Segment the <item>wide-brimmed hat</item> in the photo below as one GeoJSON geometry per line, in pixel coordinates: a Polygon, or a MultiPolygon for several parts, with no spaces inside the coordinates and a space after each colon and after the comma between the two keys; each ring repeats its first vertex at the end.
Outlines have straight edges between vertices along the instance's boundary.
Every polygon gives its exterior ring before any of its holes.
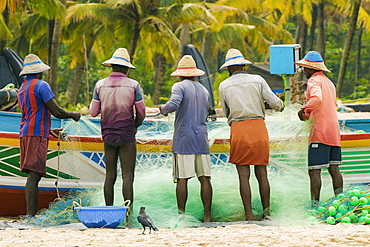
{"type": "Polygon", "coordinates": [[[330,72],[332,71],[328,70],[324,63],[324,61],[322,57],[319,52],[313,51],[309,51],[302,60],[300,60],[297,62],[294,63],[300,66],[323,71],[330,72]]]}
{"type": "Polygon", "coordinates": [[[193,77],[200,76],[204,75],[205,73],[204,71],[197,68],[196,65],[196,64],[192,56],[190,55],[184,55],[179,62],[178,65],[177,69],[172,73],[171,72],[171,76],[193,77]]]}
{"type": "Polygon", "coordinates": [[[250,61],[245,59],[241,52],[239,50],[235,49],[229,49],[226,55],[225,62],[220,68],[220,70],[226,69],[228,66],[235,65],[250,65],[253,63],[250,61]]]}
{"type": "Polygon", "coordinates": [[[102,65],[109,67],[111,67],[112,64],[118,65],[125,66],[132,69],[136,69],[137,68],[133,66],[130,61],[130,57],[126,48],[120,48],[116,50],[111,58],[103,62],[102,65]]]}
{"type": "Polygon", "coordinates": [[[29,54],[25,57],[24,61],[23,68],[19,75],[21,76],[29,74],[32,74],[41,73],[50,69],[50,67],[42,62],[40,58],[37,55],[33,54],[29,54]]]}

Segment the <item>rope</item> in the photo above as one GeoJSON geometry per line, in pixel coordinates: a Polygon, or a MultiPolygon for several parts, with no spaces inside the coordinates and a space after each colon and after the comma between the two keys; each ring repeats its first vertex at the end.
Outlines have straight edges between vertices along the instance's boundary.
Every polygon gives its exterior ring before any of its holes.
{"type": "Polygon", "coordinates": [[[61,199],[58,187],[58,183],[60,170],[60,139],[61,135],[59,133],[58,138],[58,143],[57,141],[58,150],[58,157],[57,161],[58,159],[57,175],[55,183],[56,188],[57,196],[56,200],[60,200],[61,199]]]}

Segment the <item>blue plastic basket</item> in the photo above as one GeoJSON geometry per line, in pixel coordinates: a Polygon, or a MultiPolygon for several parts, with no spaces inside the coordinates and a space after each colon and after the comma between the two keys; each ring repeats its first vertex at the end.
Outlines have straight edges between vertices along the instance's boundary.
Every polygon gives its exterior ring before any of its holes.
{"type": "Polygon", "coordinates": [[[127,206],[90,206],[86,207],[76,207],[74,208],[76,211],[79,219],[86,227],[91,228],[103,228],[101,227],[110,228],[114,228],[121,224],[125,217],[127,211],[129,207],[127,206]]]}

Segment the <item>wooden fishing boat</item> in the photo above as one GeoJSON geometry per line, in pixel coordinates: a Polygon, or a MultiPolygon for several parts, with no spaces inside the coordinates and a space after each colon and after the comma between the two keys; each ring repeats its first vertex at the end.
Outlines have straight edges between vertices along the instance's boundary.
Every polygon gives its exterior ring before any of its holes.
{"type": "MultiPolygon", "coordinates": [[[[103,144],[100,134],[95,133],[91,135],[74,133],[70,131],[67,139],[60,139],[50,138],[47,160],[47,176],[40,181],[39,188],[39,208],[47,208],[49,203],[57,197],[57,193],[101,187],[103,183],[105,171],[105,166],[103,150],[103,144]]],[[[26,174],[19,171],[19,136],[18,132],[20,119],[20,113],[0,112],[0,200],[4,202],[0,206],[0,216],[18,216],[26,213],[24,190],[26,174]]],[[[144,122],[137,135],[138,152],[137,157],[137,165],[149,163],[154,166],[171,165],[171,155],[172,133],[167,121],[152,119],[144,122]]],[[[368,183],[370,179],[370,133],[345,133],[341,135],[343,152],[343,163],[341,170],[346,181],[352,183],[368,183]]],[[[280,164],[305,166],[306,158],[304,152],[307,146],[303,137],[270,137],[271,165],[279,168],[280,164]],[[298,149],[303,154],[293,161],[289,156],[287,150],[298,149]],[[285,147],[281,148],[283,142],[285,147]]],[[[225,132],[221,135],[216,135],[210,140],[211,148],[211,160],[214,165],[224,165],[228,163],[229,144],[228,133],[228,126],[225,122],[209,122],[210,131],[225,132]]],[[[61,128],[74,121],[52,118],[51,128],[61,128]]],[[[90,126],[80,126],[84,124],[95,126],[99,130],[99,119],[84,119],[77,124],[83,129],[90,126]]]]}

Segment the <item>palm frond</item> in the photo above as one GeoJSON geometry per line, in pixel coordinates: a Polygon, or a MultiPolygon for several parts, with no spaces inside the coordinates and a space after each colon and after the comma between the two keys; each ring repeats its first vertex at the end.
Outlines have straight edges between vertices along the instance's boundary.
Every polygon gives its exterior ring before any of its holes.
{"type": "Polygon", "coordinates": [[[111,8],[107,5],[106,4],[94,3],[89,3],[87,4],[78,4],[71,6],[67,9],[67,13],[66,18],[67,22],[75,21],[75,22],[87,19],[97,20],[100,19],[100,20],[106,18],[112,20],[111,18],[113,13],[113,12],[118,11],[111,8]]]}
{"type": "Polygon", "coordinates": [[[362,7],[360,7],[359,12],[358,21],[363,23],[363,24],[367,31],[370,31],[370,16],[368,12],[362,7]]]}
{"type": "Polygon", "coordinates": [[[13,38],[13,36],[11,32],[5,23],[3,16],[4,15],[0,15],[0,35],[2,40],[8,40],[12,38],[13,38]]]}
{"type": "Polygon", "coordinates": [[[65,13],[66,9],[65,7],[60,1],[56,0],[28,0],[26,2],[29,9],[34,11],[49,20],[56,19],[60,19],[64,18],[65,13]]]}

